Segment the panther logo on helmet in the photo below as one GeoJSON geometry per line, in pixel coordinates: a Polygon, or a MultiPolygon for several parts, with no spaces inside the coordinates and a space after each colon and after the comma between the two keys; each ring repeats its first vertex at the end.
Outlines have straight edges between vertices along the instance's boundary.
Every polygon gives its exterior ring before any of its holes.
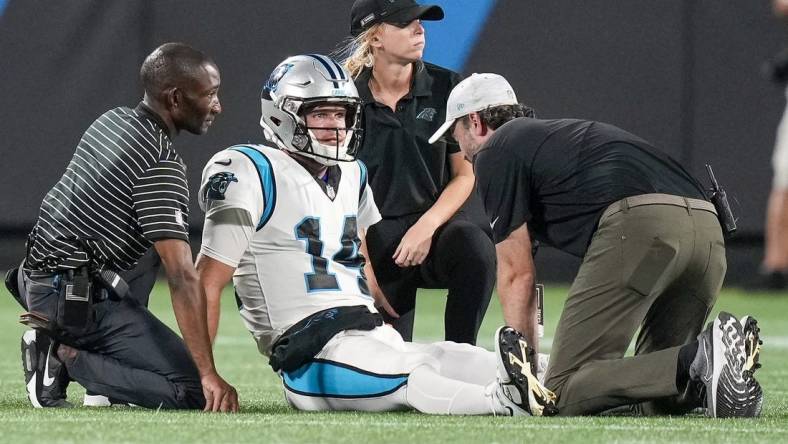
{"type": "Polygon", "coordinates": [[[263,88],[263,94],[270,96],[270,92],[276,92],[279,82],[282,78],[294,65],[287,63],[283,63],[276,68],[271,74],[265,84],[263,88]]]}
{"type": "Polygon", "coordinates": [[[312,158],[325,165],[329,166],[341,161],[353,161],[361,141],[360,117],[361,111],[361,101],[350,74],[338,63],[326,56],[314,54],[292,56],[280,63],[274,70],[263,88],[261,96],[261,106],[262,114],[260,122],[268,139],[275,142],[280,148],[312,158]],[[322,105],[343,107],[346,111],[345,126],[336,128],[310,128],[306,122],[306,112],[322,105]],[[321,131],[334,130],[338,135],[334,143],[320,143],[312,129],[321,131]]]}

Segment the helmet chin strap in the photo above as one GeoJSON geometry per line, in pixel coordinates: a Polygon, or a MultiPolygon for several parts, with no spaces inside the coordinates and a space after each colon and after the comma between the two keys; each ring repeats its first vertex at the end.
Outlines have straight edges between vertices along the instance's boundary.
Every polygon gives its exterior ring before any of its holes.
{"type": "MultiPolygon", "coordinates": [[[[343,130],[347,133],[344,141],[341,145],[337,143],[333,145],[324,144],[320,143],[311,128],[306,127],[306,134],[302,133],[293,135],[296,136],[306,137],[310,140],[309,150],[293,150],[280,138],[275,130],[261,120],[261,125],[266,139],[276,144],[278,148],[313,160],[327,167],[333,166],[344,160],[337,159],[337,153],[342,149],[346,156],[348,146],[351,142],[354,131],[349,129],[341,128],[313,128],[321,130],[331,130],[338,131],[343,130]],[[334,156],[328,156],[333,150],[334,156]]],[[[355,160],[353,159],[347,161],[355,160]]]]}
{"type": "Polygon", "coordinates": [[[342,128],[313,128],[307,127],[307,134],[310,140],[311,152],[304,152],[304,154],[327,166],[332,166],[337,164],[342,161],[352,161],[344,158],[347,156],[347,150],[353,135],[353,131],[342,128]],[[314,134],[313,130],[333,130],[337,135],[337,141],[333,145],[321,143],[314,134]],[[339,137],[338,133],[341,129],[346,132],[344,140],[341,145],[338,142],[339,137]],[[342,152],[342,158],[339,157],[342,152]],[[333,151],[333,157],[331,154],[333,151]]]}

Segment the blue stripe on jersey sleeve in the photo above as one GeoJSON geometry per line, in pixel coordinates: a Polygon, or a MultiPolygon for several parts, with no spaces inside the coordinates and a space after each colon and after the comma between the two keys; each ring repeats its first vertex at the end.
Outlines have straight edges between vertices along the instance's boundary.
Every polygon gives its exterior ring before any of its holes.
{"type": "Polygon", "coordinates": [[[359,166],[360,172],[360,184],[359,201],[360,201],[366,188],[367,182],[367,168],[365,164],[361,160],[357,160],[359,166]]]}
{"type": "Polygon", "coordinates": [[[362,398],[383,396],[394,392],[407,383],[408,375],[404,374],[394,375],[379,375],[350,366],[335,362],[322,360],[314,360],[291,372],[283,372],[283,381],[288,389],[301,395],[312,396],[342,398],[362,398]]]}
{"type": "Polygon", "coordinates": [[[273,170],[271,163],[266,156],[257,150],[247,146],[230,147],[230,149],[240,152],[250,159],[257,169],[261,185],[264,201],[265,208],[256,229],[259,231],[269,220],[273,213],[276,201],[276,185],[273,170]]]}

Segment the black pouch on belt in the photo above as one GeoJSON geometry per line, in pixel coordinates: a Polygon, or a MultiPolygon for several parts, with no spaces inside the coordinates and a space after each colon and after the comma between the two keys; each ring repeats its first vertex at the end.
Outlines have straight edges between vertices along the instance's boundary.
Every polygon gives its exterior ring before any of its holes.
{"type": "Polygon", "coordinates": [[[268,362],[275,371],[291,371],[296,370],[320,352],[325,345],[339,332],[347,330],[371,330],[383,324],[382,316],[378,313],[373,313],[365,306],[350,306],[348,307],[336,307],[318,312],[298,322],[280,336],[272,348],[272,354],[268,362]]]}
{"type": "Polygon", "coordinates": [[[88,328],[92,319],[92,305],[93,301],[92,286],[92,280],[87,267],[82,267],[71,272],[65,273],[60,287],[59,294],[60,300],[58,305],[57,318],[57,324],[66,334],[78,337],[84,334],[88,328]]]}

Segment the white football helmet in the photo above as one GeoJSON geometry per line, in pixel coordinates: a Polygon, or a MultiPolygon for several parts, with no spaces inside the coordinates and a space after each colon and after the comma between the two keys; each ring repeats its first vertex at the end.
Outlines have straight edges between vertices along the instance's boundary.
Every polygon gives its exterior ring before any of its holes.
{"type": "Polygon", "coordinates": [[[354,161],[361,141],[360,117],[361,113],[361,100],[350,74],[338,63],[326,56],[314,54],[292,56],[279,64],[269,77],[262,90],[261,99],[262,116],[260,122],[268,139],[277,143],[280,148],[310,157],[327,166],[335,165],[338,161],[354,161]],[[344,142],[326,145],[319,142],[305,122],[304,112],[319,104],[339,105],[348,109],[345,128],[330,128],[336,131],[346,131],[344,142]]]}

